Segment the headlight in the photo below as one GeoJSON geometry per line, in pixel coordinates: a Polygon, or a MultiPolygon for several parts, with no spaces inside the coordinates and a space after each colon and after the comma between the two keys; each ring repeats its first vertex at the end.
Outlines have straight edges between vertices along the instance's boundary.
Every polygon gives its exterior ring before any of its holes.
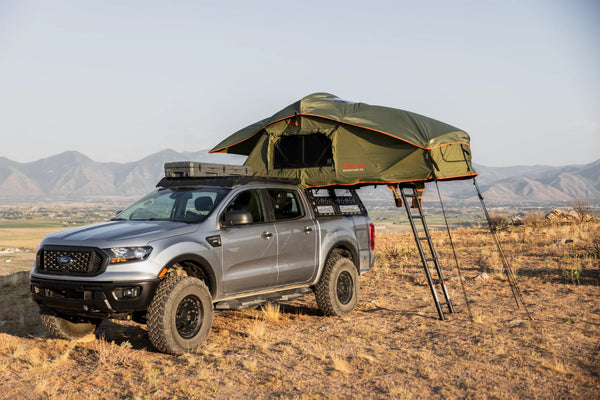
{"type": "Polygon", "coordinates": [[[153,247],[147,246],[143,247],[122,247],[106,249],[106,250],[109,255],[109,263],[112,264],[128,262],[133,261],[140,261],[146,259],[151,252],[153,247]]]}

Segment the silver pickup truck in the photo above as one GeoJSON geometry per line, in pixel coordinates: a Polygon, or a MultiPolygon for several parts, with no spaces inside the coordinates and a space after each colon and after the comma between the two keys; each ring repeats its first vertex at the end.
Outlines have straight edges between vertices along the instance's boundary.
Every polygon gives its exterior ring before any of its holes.
{"type": "Polygon", "coordinates": [[[48,235],[40,243],[31,277],[31,295],[39,305],[43,323],[54,336],[65,339],[75,339],[94,332],[104,318],[129,319],[146,324],[150,340],[157,349],[165,353],[178,354],[193,351],[201,345],[210,331],[214,309],[250,306],[273,300],[285,300],[314,291],[319,308],[326,315],[346,316],[355,308],[359,293],[358,276],[373,266],[374,228],[356,192],[329,189],[305,190],[288,181],[248,176],[219,176],[215,177],[163,178],[154,191],[119,213],[108,222],[65,230],[48,235]]]}

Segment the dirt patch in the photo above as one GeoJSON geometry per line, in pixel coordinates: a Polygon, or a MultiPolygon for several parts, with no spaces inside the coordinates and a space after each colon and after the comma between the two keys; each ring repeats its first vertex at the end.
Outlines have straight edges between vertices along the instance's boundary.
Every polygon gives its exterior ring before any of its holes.
{"type": "MultiPolygon", "coordinates": [[[[468,315],[456,268],[447,267],[448,285],[457,313],[448,315],[448,320],[440,322],[409,234],[379,235],[376,267],[361,278],[361,297],[356,311],[346,318],[321,317],[312,295],[282,305],[278,315],[272,310],[250,309],[215,313],[214,325],[207,341],[199,352],[178,357],[157,353],[148,340],[144,326],[125,322],[104,321],[96,335],[74,343],[49,338],[41,326],[36,307],[29,298],[26,272],[0,278],[0,398],[14,399],[59,398],[71,399],[88,398],[251,398],[272,397],[295,398],[505,398],[600,398],[600,308],[597,258],[586,257],[588,240],[598,227],[593,225],[562,230],[527,231],[525,227],[503,233],[501,238],[511,259],[527,306],[535,320],[529,321],[524,311],[517,309],[486,232],[460,229],[454,232],[467,296],[475,321],[468,315]],[[580,241],[556,245],[556,237],[579,235],[580,241]]],[[[446,238],[436,234],[436,244],[446,265],[452,265],[446,238]]]]}

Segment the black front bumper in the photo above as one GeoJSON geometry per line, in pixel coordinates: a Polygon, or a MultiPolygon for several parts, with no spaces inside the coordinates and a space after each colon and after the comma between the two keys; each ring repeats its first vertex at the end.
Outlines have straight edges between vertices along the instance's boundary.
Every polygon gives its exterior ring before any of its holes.
{"type": "Polygon", "coordinates": [[[33,300],[65,314],[102,318],[111,318],[127,316],[137,311],[146,311],[159,283],[160,279],[137,282],[101,282],[95,283],[46,279],[31,277],[31,291],[33,300]],[[122,292],[123,288],[128,289],[136,288],[137,293],[135,297],[124,298],[116,294],[122,292]]]}

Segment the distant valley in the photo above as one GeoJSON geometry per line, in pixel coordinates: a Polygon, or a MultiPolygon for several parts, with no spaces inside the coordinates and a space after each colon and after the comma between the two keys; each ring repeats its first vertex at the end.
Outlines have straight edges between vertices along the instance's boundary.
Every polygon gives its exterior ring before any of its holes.
{"type": "MultiPolygon", "coordinates": [[[[178,152],[171,150],[165,150],[139,160],[126,163],[112,163],[98,162],[76,151],[69,151],[50,157],[27,163],[19,163],[0,156],[0,201],[4,203],[54,201],[98,202],[136,198],[152,190],[164,173],[163,166],[165,162],[185,160],[237,164],[242,164],[246,157],[226,154],[209,154],[206,150],[197,152],[178,152]]],[[[477,180],[485,198],[496,203],[568,203],[580,198],[592,204],[600,204],[600,159],[590,164],[559,167],[540,166],[490,167],[474,164],[479,175],[477,180]]],[[[478,201],[472,181],[440,182],[440,188],[446,200],[464,202],[478,201]]],[[[378,198],[388,191],[380,186],[377,190],[367,189],[362,190],[366,198],[378,198]]],[[[426,190],[426,196],[432,197],[434,190],[426,190]]]]}

